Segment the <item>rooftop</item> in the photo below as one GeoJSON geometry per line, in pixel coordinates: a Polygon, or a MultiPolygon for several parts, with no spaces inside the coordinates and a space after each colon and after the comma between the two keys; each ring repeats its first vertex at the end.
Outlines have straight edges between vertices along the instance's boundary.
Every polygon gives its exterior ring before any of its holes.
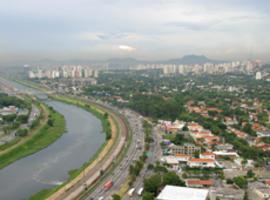
{"type": "Polygon", "coordinates": [[[193,185],[199,185],[212,186],[214,183],[214,181],[210,179],[208,180],[193,179],[189,179],[185,181],[188,183],[186,184],[190,186],[193,185]]]}
{"type": "Polygon", "coordinates": [[[192,188],[182,187],[168,185],[161,191],[162,192],[158,195],[157,200],[182,200],[186,199],[191,200],[206,200],[208,195],[208,190],[202,189],[196,189],[192,188]]]}
{"type": "Polygon", "coordinates": [[[201,162],[199,163],[204,162],[202,163],[210,162],[208,163],[213,162],[215,161],[212,159],[196,158],[192,158],[191,160],[190,158],[190,162],[201,162]]]}

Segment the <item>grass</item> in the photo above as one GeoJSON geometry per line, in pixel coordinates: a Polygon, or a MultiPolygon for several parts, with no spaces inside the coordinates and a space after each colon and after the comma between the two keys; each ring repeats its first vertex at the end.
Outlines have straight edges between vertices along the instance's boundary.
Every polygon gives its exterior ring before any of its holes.
{"type": "Polygon", "coordinates": [[[131,177],[129,176],[126,180],[121,186],[120,190],[119,191],[117,194],[122,198],[123,198],[128,191],[130,187],[129,184],[130,180],[131,182],[131,177]]]}
{"type": "Polygon", "coordinates": [[[18,143],[20,141],[20,137],[19,139],[18,137],[14,139],[9,142],[4,144],[0,146],[0,151],[6,150],[7,149],[18,143]]]}
{"type": "Polygon", "coordinates": [[[47,124],[46,124],[39,129],[37,131],[31,138],[24,143],[12,149],[6,153],[1,155],[0,156],[0,169],[1,169],[14,162],[17,160],[29,155],[33,154],[38,151],[46,147],[52,143],[60,137],[65,131],[65,120],[63,116],[59,113],[55,111],[48,108],[45,108],[49,110],[49,113],[53,122],[53,123],[52,127],[47,124]]]}

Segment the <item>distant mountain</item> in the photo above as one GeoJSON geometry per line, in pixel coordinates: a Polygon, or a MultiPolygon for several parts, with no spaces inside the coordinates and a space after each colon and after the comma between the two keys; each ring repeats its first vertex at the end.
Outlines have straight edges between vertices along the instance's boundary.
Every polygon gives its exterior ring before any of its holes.
{"type": "Polygon", "coordinates": [[[67,64],[74,65],[92,65],[97,66],[101,64],[107,64],[108,68],[117,69],[126,69],[131,68],[137,65],[138,64],[177,64],[175,65],[184,64],[191,65],[195,64],[216,63],[220,63],[225,62],[227,61],[223,61],[213,60],[203,55],[187,55],[180,58],[166,60],[154,61],[147,61],[139,60],[132,58],[129,57],[125,58],[113,58],[106,60],[102,60],[80,59],[60,60],[46,59],[48,58],[29,62],[23,61],[19,62],[19,60],[17,63],[21,65],[28,64],[30,67],[35,66],[40,66],[51,67],[57,65],[63,65],[67,64]]]}
{"type": "Polygon", "coordinates": [[[128,64],[133,64],[141,62],[141,61],[138,60],[133,58],[128,57],[126,58],[112,58],[105,61],[109,63],[110,63],[114,64],[112,63],[119,64],[125,63],[128,64]]]}
{"type": "Polygon", "coordinates": [[[220,63],[225,61],[219,61],[210,59],[207,57],[203,55],[186,55],[181,58],[177,59],[172,59],[165,61],[163,61],[163,63],[172,64],[187,64],[191,65],[196,64],[215,63],[220,63]]]}

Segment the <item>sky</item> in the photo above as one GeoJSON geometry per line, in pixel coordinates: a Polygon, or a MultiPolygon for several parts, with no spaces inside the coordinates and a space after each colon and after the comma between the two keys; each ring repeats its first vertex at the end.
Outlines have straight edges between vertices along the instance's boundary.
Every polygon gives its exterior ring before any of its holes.
{"type": "Polygon", "coordinates": [[[114,57],[132,57],[145,60],[158,60],[181,57],[188,54],[206,55],[211,58],[225,60],[259,59],[269,61],[270,41],[269,37],[270,27],[270,0],[264,0],[133,0],[0,0],[0,62],[9,62],[21,60],[35,60],[48,58],[57,60],[72,59],[106,59],[114,57]]]}

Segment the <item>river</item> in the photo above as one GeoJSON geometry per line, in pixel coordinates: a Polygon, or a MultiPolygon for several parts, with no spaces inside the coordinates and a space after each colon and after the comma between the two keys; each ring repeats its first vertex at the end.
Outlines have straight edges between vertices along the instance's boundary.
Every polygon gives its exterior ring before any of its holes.
{"type": "MultiPolygon", "coordinates": [[[[0,170],[0,200],[16,200],[27,199],[32,195],[43,189],[51,188],[56,186],[67,180],[69,171],[80,167],[93,156],[104,142],[105,140],[105,135],[102,131],[102,126],[100,120],[90,113],[78,107],[53,100],[46,100],[45,103],[46,103],[64,116],[66,121],[67,130],[65,134],[55,142],[44,149],[34,154],[21,159],[0,170]]],[[[36,90],[30,89],[12,82],[12,85],[22,92],[26,90],[39,93],[36,90]]]]}

